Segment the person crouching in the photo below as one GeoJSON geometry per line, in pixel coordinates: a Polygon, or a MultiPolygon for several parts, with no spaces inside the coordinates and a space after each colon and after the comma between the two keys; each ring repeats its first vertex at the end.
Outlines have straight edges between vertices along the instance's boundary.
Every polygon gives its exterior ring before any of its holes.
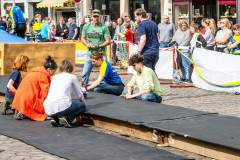
{"type": "Polygon", "coordinates": [[[49,93],[46,100],[44,101],[43,106],[44,104],[45,111],[48,115],[52,117],[51,124],[55,127],[61,127],[61,125],[59,121],[59,117],[62,117],[61,121],[64,125],[64,126],[68,128],[72,128],[72,122],[76,117],[85,113],[86,109],[86,103],[79,85],[77,77],[73,74],[72,75],[73,69],[73,65],[71,61],[67,59],[66,59],[61,62],[61,63],[59,67],[60,74],[54,76],[52,79],[49,91],[49,93]],[[71,95],[74,90],[76,94],[78,99],[73,101],[71,95]]]}

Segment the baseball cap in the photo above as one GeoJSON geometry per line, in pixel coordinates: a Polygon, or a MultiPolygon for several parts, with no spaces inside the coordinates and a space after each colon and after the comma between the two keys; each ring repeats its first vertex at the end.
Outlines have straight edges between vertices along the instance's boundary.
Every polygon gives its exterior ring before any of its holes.
{"type": "Polygon", "coordinates": [[[92,16],[100,16],[101,12],[97,9],[94,9],[92,12],[92,16]]]}

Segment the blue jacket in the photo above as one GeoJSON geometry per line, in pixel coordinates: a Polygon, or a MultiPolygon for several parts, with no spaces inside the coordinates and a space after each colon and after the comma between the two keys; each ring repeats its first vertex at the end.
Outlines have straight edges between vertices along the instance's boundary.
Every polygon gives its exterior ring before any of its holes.
{"type": "Polygon", "coordinates": [[[19,24],[26,23],[26,22],[21,9],[19,8],[21,7],[15,6],[14,7],[12,6],[10,11],[10,15],[12,19],[12,28],[15,29],[17,24],[19,24]]]}

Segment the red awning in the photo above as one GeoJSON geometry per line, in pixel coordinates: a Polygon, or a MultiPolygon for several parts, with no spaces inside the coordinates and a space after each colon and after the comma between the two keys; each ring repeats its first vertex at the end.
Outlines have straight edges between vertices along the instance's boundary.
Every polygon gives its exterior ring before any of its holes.
{"type": "Polygon", "coordinates": [[[236,0],[219,0],[219,5],[236,5],[236,0]]]}
{"type": "Polygon", "coordinates": [[[188,6],[189,4],[189,0],[174,0],[174,6],[188,6]]]}

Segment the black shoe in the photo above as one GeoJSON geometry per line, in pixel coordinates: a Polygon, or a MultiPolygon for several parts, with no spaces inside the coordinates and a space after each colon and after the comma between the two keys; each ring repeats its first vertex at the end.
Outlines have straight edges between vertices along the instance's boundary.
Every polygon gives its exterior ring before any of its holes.
{"type": "Polygon", "coordinates": [[[70,122],[64,117],[62,117],[61,121],[64,125],[66,128],[73,128],[72,124],[71,126],[71,122],[70,122]]]}
{"type": "Polygon", "coordinates": [[[59,123],[59,119],[57,122],[54,118],[49,122],[51,123],[53,127],[60,127],[63,126],[59,123]]]}
{"type": "Polygon", "coordinates": [[[1,115],[6,115],[7,106],[7,102],[4,100],[0,105],[0,112],[3,114],[1,115]]]}

